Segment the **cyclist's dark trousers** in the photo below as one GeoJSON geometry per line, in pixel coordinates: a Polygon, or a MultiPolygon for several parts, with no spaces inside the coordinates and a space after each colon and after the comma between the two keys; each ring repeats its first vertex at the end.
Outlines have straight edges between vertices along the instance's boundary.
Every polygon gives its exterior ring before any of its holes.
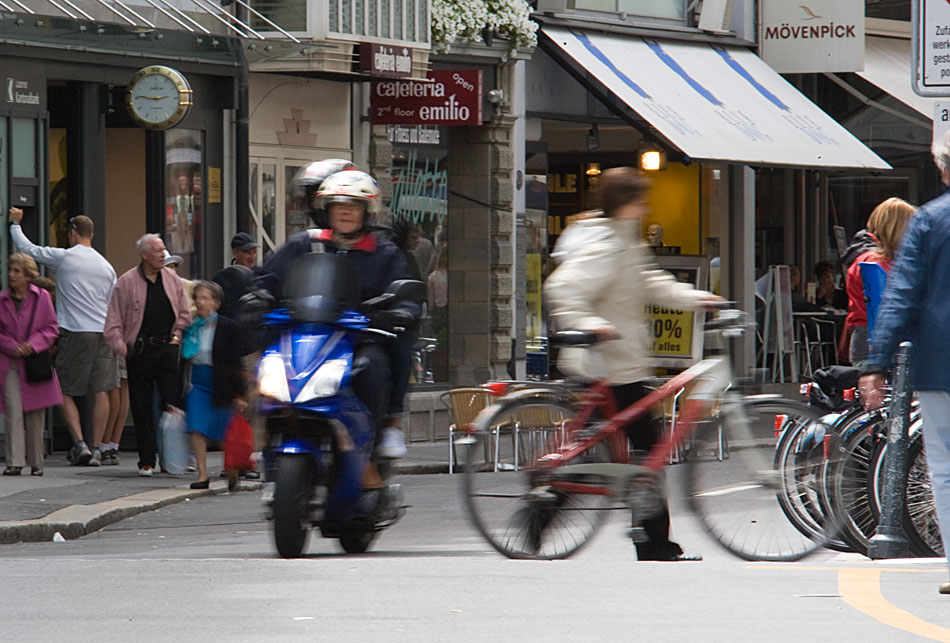
{"type": "Polygon", "coordinates": [[[392,374],[393,378],[387,414],[389,418],[402,418],[405,411],[404,402],[406,393],[408,389],[412,366],[412,354],[418,335],[414,330],[408,330],[399,334],[397,338],[392,341],[391,348],[392,374]]]}
{"type": "MultiPolygon", "coordinates": [[[[684,552],[677,543],[669,541],[670,519],[668,506],[664,498],[662,511],[652,518],[642,521],[641,524],[649,538],[649,542],[635,543],[638,560],[662,560],[672,558],[684,552]]],[[[656,444],[660,437],[662,429],[662,424],[655,422],[648,413],[624,427],[632,448],[638,450],[648,451],[656,444]]],[[[625,408],[637,402],[650,392],[640,381],[634,383],[612,387],[618,410],[625,408]]]]}
{"type": "Polygon", "coordinates": [[[353,366],[353,385],[354,393],[367,408],[373,418],[376,431],[378,436],[380,427],[387,416],[392,386],[392,374],[390,356],[386,346],[374,343],[365,343],[356,347],[353,366]]]}

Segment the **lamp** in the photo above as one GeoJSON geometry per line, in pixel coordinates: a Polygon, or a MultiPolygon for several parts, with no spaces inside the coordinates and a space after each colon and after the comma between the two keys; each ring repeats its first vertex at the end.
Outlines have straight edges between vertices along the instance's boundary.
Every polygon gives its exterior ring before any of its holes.
{"type": "Polygon", "coordinates": [[[667,167],[667,157],[666,153],[655,146],[648,146],[640,149],[639,154],[639,160],[640,168],[645,171],[650,171],[665,170],[667,167]]]}
{"type": "Polygon", "coordinates": [[[601,173],[601,168],[599,163],[588,163],[586,167],[585,174],[589,176],[599,176],[601,173]]]}

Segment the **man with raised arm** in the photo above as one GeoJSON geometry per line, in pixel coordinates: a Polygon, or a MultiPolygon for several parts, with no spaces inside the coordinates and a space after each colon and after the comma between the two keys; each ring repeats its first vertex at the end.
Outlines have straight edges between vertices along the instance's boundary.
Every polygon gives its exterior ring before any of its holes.
{"type": "Polygon", "coordinates": [[[116,358],[104,339],[104,328],[109,303],[117,276],[110,263],[92,247],[94,224],[88,217],[81,215],[70,218],[67,225],[69,249],[36,246],[27,238],[19,225],[24,215],[23,210],[11,206],[9,213],[11,237],[17,249],[56,273],[57,290],[56,305],[60,334],[55,366],[63,394],[62,412],[74,442],[67,456],[72,465],[99,466],[102,461],[101,441],[103,437],[109,412],[108,392],[117,386],[118,380],[116,358]],[[93,398],[92,450],[83,439],[78,409],[73,398],[91,394],[93,398]]]}

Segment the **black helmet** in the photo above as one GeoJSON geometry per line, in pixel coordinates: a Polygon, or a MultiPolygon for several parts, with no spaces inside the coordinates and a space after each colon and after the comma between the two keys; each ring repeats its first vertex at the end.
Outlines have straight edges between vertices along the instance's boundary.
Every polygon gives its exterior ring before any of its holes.
{"type": "Polygon", "coordinates": [[[325,208],[321,207],[314,207],[314,196],[325,179],[338,172],[349,170],[358,170],[359,168],[349,160],[341,159],[326,159],[319,161],[313,162],[301,168],[294,176],[288,190],[293,201],[292,209],[301,212],[306,212],[313,221],[314,225],[320,228],[325,228],[328,224],[325,208]]]}

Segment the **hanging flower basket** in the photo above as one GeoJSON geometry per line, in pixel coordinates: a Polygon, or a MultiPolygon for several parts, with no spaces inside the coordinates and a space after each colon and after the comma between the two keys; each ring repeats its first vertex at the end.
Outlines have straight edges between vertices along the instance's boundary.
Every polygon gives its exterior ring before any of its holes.
{"type": "Polygon", "coordinates": [[[509,53],[521,48],[533,48],[537,43],[536,31],[539,25],[530,19],[531,8],[525,0],[432,0],[431,36],[433,49],[440,54],[446,52],[454,42],[484,43],[490,47],[495,38],[507,40],[509,53]]]}

